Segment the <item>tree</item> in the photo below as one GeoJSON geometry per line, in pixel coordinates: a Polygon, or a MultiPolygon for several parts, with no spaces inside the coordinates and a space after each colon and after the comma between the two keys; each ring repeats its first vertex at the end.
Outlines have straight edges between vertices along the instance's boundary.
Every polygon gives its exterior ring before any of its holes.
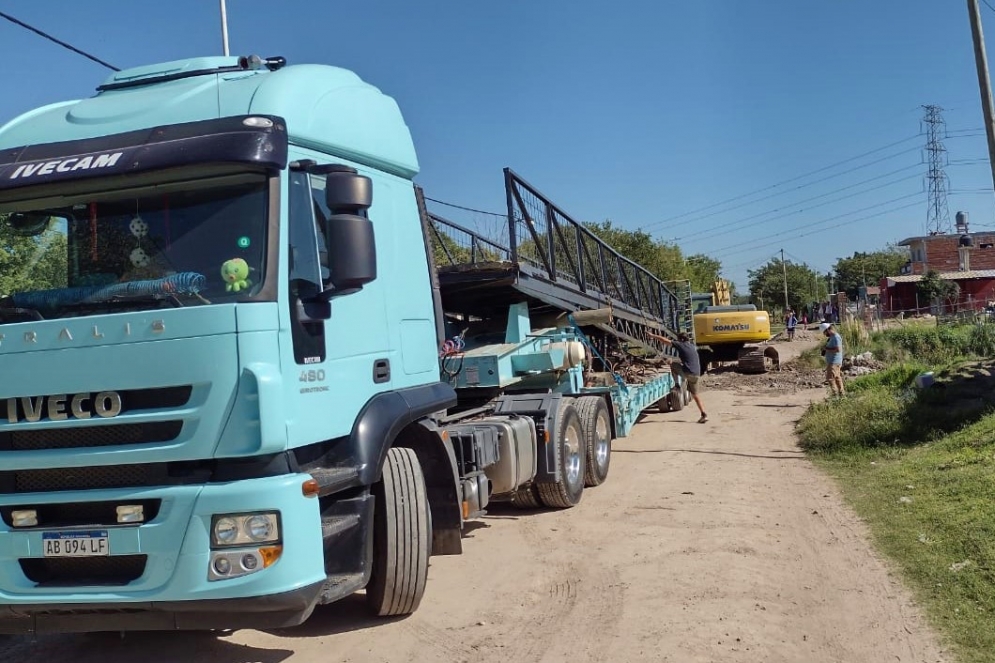
{"type": "Polygon", "coordinates": [[[839,258],[834,267],[834,274],[838,290],[847,292],[848,296],[855,299],[858,294],[859,287],[865,284],[875,286],[882,278],[899,274],[902,268],[908,261],[908,251],[903,247],[890,245],[884,249],[872,252],[855,252],[851,257],[839,258]]]}
{"type": "Polygon", "coordinates": [[[783,308],[785,271],[787,276],[788,296],[789,305],[797,311],[813,300],[815,284],[820,276],[806,264],[798,264],[788,261],[783,262],[779,259],[773,259],[760,268],[748,271],[750,295],[755,301],[762,298],[765,309],[771,310],[783,308]]]}
{"type": "Polygon", "coordinates": [[[695,254],[685,257],[679,246],[655,239],[643,230],[627,230],[614,226],[609,219],[601,223],[585,223],[585,227],[621,254],[645,268],[656,277],[665,282],[684,280],[690,281],[694,292],[709,292],[721,273],[721,262],[704,254],[695,254]]]}
{"type": "Polygon", "coordinates": [[[937,271],[930,269],[923,276],[917,286],[920,297],[932,305],[940,305],[946,300],[949,306],[951,299],[955,303],[959,295],[959,287],[956,282],[942,279],[937,271]]]}
{"type": "Polygon", "coordinates": [[[65,232],[58,229],[52,224],[38,235],[32,236],[17,235],[6,221],[7,217],[0,214],[0,297],[8,296],[14,293],[65,287],[68,279],[67,242],[65,232]]]}
{"type": "MultiPolygon", "coordinates": [[[[687,277],[691,282],[692,290],[696,292],[709,292],[716,281],[719,280],[721,272],[721,262],[715,259],[702,254],[694,254],[686,258],[687,272],[687,277]]],[[[730,284],[730,290],[733,291],[733,284],[730,284]]]]}

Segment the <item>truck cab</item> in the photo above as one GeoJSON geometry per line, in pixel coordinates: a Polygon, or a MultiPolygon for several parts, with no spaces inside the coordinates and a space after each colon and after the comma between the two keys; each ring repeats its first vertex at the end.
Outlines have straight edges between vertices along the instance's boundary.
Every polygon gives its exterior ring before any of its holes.
{"type": "Polygon", "coordinates": [[[395,101],[344,69],[252,57],[197,58],[116,72],[91,97],[32,110],[0,127],[0,408],[0,633],[189,628],[275,627],[299,624],[318,606],[364,588],[377,614],[404,614],[418,606],[425,578],[403,578],[426,567],[429,553],[459,553],[462,518],[453,451],[429,416],[455,404],[455,391],[440,381],[437,350],[442,322],[413,184],[418,165],[411,137],[395,101]],[[399,527],[420,527],[413,554],[419,566],[399,570],[393,563],[399,527]],[[387,513],[405,497],[385,482],[384,472],[425,493],[424,511],[387,513]]]}

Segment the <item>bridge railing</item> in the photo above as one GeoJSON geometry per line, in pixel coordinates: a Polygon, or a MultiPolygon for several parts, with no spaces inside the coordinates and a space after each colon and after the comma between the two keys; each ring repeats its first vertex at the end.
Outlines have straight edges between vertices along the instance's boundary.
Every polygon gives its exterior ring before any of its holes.
{"type": "Polygon", "coordinates": [[[588,228],[575,220],[512,170],[507,167],[504,171],[508,214],[505,224],[487,234],[473,230],[434,213],[430,213],[436,262],[440,266],[500,261],[516,262],[528,267],[530,275],[595,298],[603,302],[661,322],[670,330],[687,328],[685,293],[678,294],[645,268],[618,252],[588,228]]]}

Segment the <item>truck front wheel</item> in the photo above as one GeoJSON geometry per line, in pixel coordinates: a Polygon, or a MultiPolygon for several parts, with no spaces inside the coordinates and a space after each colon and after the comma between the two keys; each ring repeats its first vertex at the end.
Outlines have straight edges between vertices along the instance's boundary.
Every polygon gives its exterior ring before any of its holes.
{"type": "Polygon", "coordinates": [[[418,459],[413,450],[397,447],[389,449],[381,481],[373,487],[375,502],[373,565],[366,593],[369,608],[378,616],[394,616],[412,614],[420,603],[426,587],[432,536],[431,515],[423,473],[418,459]]]}

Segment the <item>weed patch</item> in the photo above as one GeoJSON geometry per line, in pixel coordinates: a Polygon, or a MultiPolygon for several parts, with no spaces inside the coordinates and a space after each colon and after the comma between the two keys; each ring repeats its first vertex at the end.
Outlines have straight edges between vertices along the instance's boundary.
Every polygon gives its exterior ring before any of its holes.
{"type": "MultiPolygon", "coordinates": [[[[862,341],[856,335],[845,350],[848,355],[859,351],[861,343],[889,365],[885,370],[847,382],[847,397],[813,404],[801,418],[797,430],[801,445],[812,454],[817,463],[838,479],[849,502],[870,527],[875,545],[893,560],[936,626],[956,650],[961,663],[990,662],[995,646],[995,461],[995,359],[995,324],[956,326],[912,326],[875,333],[862,341]],[[926,370],[934,371],[935,385],[923,391],[915,388],[915,378],[926,370]]],[[[819,359],[817,350],[808,361],[819,359]]]]}
{"type": "Polygon", "coordinates": [[[956,650],[961,663],[990,662],[995,647],[995,512],[990,508],[995,495],[995,414],[991,414],[932,443],[912,448],[864,450],[854,453],[821,455],[817,462],[840,481],[848,501],[869,525],[875,545],[896,563],[901,573],[934,624],[956,650]]]}

